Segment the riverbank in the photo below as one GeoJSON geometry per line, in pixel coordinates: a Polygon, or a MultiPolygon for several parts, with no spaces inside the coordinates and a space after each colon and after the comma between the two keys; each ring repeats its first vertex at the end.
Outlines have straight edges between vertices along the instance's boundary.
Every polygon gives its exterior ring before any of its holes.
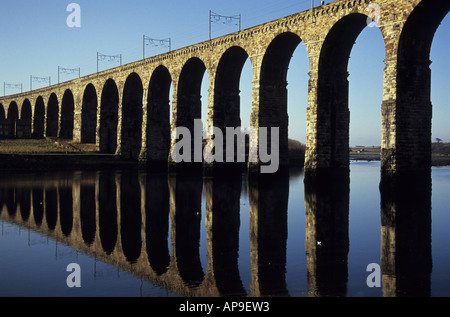
{"type": "MultiPolygon", "coordinates": [[[[0,141],[0,170],[39,170],[92,169],[96,170],[108,168],[138,168],[135,162],[120,160],[111,154],[104,154],[96,152],[95,144],[82,144],[72,141],[48,138],[39,140],[33,139],[17,140],[5,139],[0,141]]],[[[350,160],[355,161],[380,161],[380,147],[352,147],[350,153],[350,160]]],[[[294,140],[289,140],[289,149],[290,165],[293,167],[302,168],[304,161],[305,146],[299,142],[294,140]]],[[[435,149],[447,149],[447,147],[442,146],[433,146],[432,166],[450,166],[450,154],[444,153],[440,153],[435,149]]]]}

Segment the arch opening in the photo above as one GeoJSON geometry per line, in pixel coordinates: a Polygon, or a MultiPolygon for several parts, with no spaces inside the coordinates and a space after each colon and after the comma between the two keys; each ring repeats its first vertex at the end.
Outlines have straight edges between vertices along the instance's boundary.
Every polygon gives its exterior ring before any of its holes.
{"type": "Polygon", "coordinates": [[[44,134],[45,124],[45,106],[43,98],[39,96],[36,101],[34,113],[33,126],[33,131],[32,136],[35,138],[43,138],[44,134]]]}
{"type": "Polygon", "coordinates": [[[156,68],[151,77],[148,91],[147,114],[147,127],[146,131],[147,137],[147,152],[143,154],[147,162],[163,166],[167,166],[167,159],[169,155],[170,147],[170,111],[170,93],[172,82],[171,76],[167,68],[163,66],[160,66],[156,68]]]}
{"type": "Polygon", "coordinates": [[[176,102],[176,113],[173,114],[173,120],[176,128],[184,127],[189,132],[190,140],[184,140],[187,135],[182,135],[182,139],[179,135],[172,140],[172,144],[178,144],[183,139],[183,145],[176,149],[172,149],[170,161],[177,157],[178,162],[188,163],[192,169],[201,169],[203,160],[203,152],[202,148],[203,144],[203,124],[194,124],[201,121],[202,115],[202,98],[201,94],[202,88],[202,82],[205,74],[206,68],[202,60],[195,57],[188,60],[183,67],[179,78],[176,102]]]}
{"type": "Polygon", "coordinates": [[[61,125],[59,134],[59,138],[64,139],[73,140],[74,122],[74,98],[72,93],[70,90],[66,90],[63,96],[61,107],[61,121],[60,125],[61,125]]]}
{"type": "MultiPolygon", "coordinates": [[[[272,161],[276,149],[272,147],[272,128],[279,128],[279,144],[278,153],[279,167],[283,169],[289,165],[289,155],[288,134],[289,128],[288,101],[287,76],[290,62],[295,50],[301,42],[300,37],[293,33],[287,32],[279,35],[270,43],[264,56],[261,69],[259,88],[259,114],[255,113],[255,106],[253,106],[251,127],[267,128],[267,144],[266,151],[272,155],[272,161]]],[[[260,139],[257,146],[261,150],[260,139]]],[[[259,164],[266,164],[260,161],[259,164]]]]}
{"type": "Polygon", "coordinates": [[[138,160],[142,146],[143,96],[143,87],[142,82],[138,74],[132,73],[127,79],[125,84],[122,105],[122,120],[121,143],[121,151],[120,156],[125,159],[138,160]]]}
{"type": "Polygon", "coordinates": [[[99,135],[99,148],[100,152],[105,153],[115,154],[117,147],[117,132],[118,120],[119,98],[119,94],[118,89],[116,84],[113,79],[108,79],[104,85],[101,97],[101,101],[99,135]]]}
{"type": "Polygon", "coordinates": [[[58,100],[56,94],[53,93],[50,97],[48,103],[47,109],[46,126],[46,136],[49,137],[57,137],[58,133],[59,109],[59,105],[58,100]]]}
{"type": "Polygon", "coordinates": [[[84,92],[83,98],[81,120],[81,143],[96,143],[97,117],[97,95],[95,87],[90,83],[86,88],[84,92]]]}
{"type": "MultiPolygon", "coordinates": [[[[430,171],[431,166],[432,124],[431,82],[430,53],[433,40],[438,27],[450,10],[450,2],[443,0],[420,2],[410,15],[404,26],[399,42],[396,80],[397,84],[396,99],[386,103],[386,109],[390,105],[395,106],[396,129],[395,134],[395,153],[391,156],[395,157],[396,165],[398,170],[430,171]]],[[[389,152],[383,156],[388,157],[389,152]]]]}
{"type": "Polygon", "coordinates": [[[20,118],[18,121],[16,135],[19,138],[29,138],[31,135],[32,113],[32,109],[30,100],[26,98],[24,102],[23,102],[20,114],[20,118]]]}
{"type": "Polygon", "coordinates": [[[317,118],[316,131],[318,140],[316,145],[326,167],[333,169],[349,170],[350,158],[349,152],[350,146],[350,126],[348,66],[351,52],[356,40],[360,34],[367,25],[367,16],[359,13],[352,13],[338,21],[329,32],[323,44],[319,59],[319,63],[317,87],[317,118]]]}

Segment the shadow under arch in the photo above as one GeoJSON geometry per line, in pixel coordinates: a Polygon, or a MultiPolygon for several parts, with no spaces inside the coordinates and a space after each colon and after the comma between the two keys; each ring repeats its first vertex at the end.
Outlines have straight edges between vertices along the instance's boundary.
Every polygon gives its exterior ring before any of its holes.
{"type": "Polygon", "coordinates": [[[31,136],[32,112],[32,108],[31,103],[29,99],[25,99],[22,105],[20,113],[20,119],[18,123],[20,123],[21,128],[17,132],[17,136],[23,138],[28,138],[31,136]]]}
{"type": "Polygon", "coordinates": [[[59,120],[59,104],[58,99],[55,93],[52,93],[49,99],[47,107],[46,120],[46,136],[49,137],[57,137],[58,132],[59,120]]]}
{"type": "Polygon", "coordinates": [[[93,84],[88,84],[84,91],[82,102],[81,125],[81,143],[96,143],[97,117],[97,112],[98,102],[97,93],[95,88],[93,84]]]}
{"type": "Polygon", "coordinates": [[[142,145],[142,132],[143,110],[143,87],[141,79],[137,73],[131,73],[126,80],[123,92],[122,109],[122,123],[121,134],[120,151],[119,156],[124,159],[138,160],[140,154],[142,145]]]}
{"type": "Polygon", "coordinates": [[[16,136],[16,126],[19,119],[19,112],[17,103],[14,101],[12,101],[9,106],[8,109],[7,116],[7,120],[9,121],[11,129],[9,136],[14,137],[16,136]]]}
{"type": "Polygon", "coordinates": [[[119,110],[119,92],[116,84],[113,79],[108,79],[105,83],[102,91],[101,100],[99,138],[99,150],[103,153],[115,154],[117,147],[118,112],[119,110]]]}
{"type": "Polygon", "coordinates": [[[141,159],[148,163],[153,167],[166,169],[170,150],[171,135],[170,118],[170,90],[172,83],[172,79],[169,71],[165,66],[159,65],[154,71],[151,76],[148,90],[147,117],[147,127],[146,131],[147,143],[147,147],[141,155],[141,159]]]}
{"type": "Polygon", "coordinates": [[[32,137],[37,138],[43,138],[44,134],[45,124],[45,104],[43,99],[40,95],[36,100],[34,112],[33,123],[33,128],[32,137]]]}
{"type": "Polygon", "coordinates": [[[64,93],[61,106],[61,118],[60,127],[59,138],[65,139],[69,139],[69,140],[73,139],[74,121],[74,99],[72,91],[68,89],[64,93]]]}

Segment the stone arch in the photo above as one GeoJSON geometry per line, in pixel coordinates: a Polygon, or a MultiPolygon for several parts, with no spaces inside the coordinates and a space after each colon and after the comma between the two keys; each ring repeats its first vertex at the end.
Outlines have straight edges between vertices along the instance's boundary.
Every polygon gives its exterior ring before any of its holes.
{"type": "Polygon", "coordinates": [[[101,97],[100,112],[99,139],[99,148],[100,152],[105,153],[115,154],[117,147],[117,134],[118,120],[119,98],[119,94],[117,86],[113,79],[108,79],[104,84],[101,97]]]}
{"type": "MultiPolygon", "coordinates": [[[[227,145],[225,133],[227,127],[231,127],[236,128],[241,127],[241,108],[240,81],[243,68],[249,57],[246,51],[242,48],[238,46],[232,46],[225,51],[220,60],[216,71],[214,87],[214,96],[212,118],[211,122],[213,126],[221,129],[224,133],[223,147],[224,161],[226,161],[227,150],[226,152],[227,145]]],[[[241,140],[234,136],[234,158],[233,162],[243,161],[238,159],[237,143],[241,140]]]]}
{"type": "Polygon", "coordinates": [[[11,120],[13,122],[17,122],[18,118],[19,120],[19,115],[18,106],[16,102],[14,101],[12,101],[9,106],[8,109],[7,115],[7,119],[11,120]]]}
{"type": "Polygon", "coordinates": [[[46,136],[51,137],[57,137],[59,121],[59,106],[58,99],[55,93],[52,93],[49,99],[47,107],[46,122],[46,136]]]}
{"type": "Polygon", "coordinates": [[[367,25],[367,16],[359,13],[352,13],[342,18],[331,28],[326,37],[321,49],[318,66],[317,97],[317,124],[316,129],[319,151],[322,158],[329,163],[328,167],[339,169],[349,169],[349,128],[350,124],[349,97],[348,65],[351,51],[358,36],[367,25]]]}
{"type": "Polygon", "coordinates": [[[172,79],[169,70],[164,66],[158,66],[152,74],[149,85],[148,91],[147,114],[147,127],[146,131],[147,135],[147,147],[146,160],[154,164],[155,163],[162,166],[167,166],[167,160],[170,149],[170,110],[170,90],[172,83],[172,79]]]}
{"type": "Polygon", "coordinates": [[[396,141],[394,159],[398,168],[404,170],[422,170],[429,171],[431,166],[432,118],[430,53],[432,44],[436,31],[450,9],[450,3],[445,0],[437,0],[435,1],[423,1],[418,4],[409,16],[402,30],[399,40],[397,62],[397,86],[395,106],[396,126],[395,137],[396,141]]]}
{"type": "Polygon", "coordinates": [[[88,84],[85,89],[83,97],[82,105],[81,124],[81,143],[96,143],[96,137],[97,115],[97,95],[96,90],[93,84],[88,84]]]}
{"type": "Polygon", "coordinates": [[[9,136],[14,137],[16,136],[16,128],[17,122],[19,118],[19,112],[17,103],[14,101],[12,101],[8,107],[7,118],[10,124],[10,129],[9,136]]]}
{"type": "Polygon", "coordinates": [[[121,144],[120,157],[127,159],[138,159],[141,149],[142,143],[143,99],[143,85],[141,79],[138,74],[133,72],[128,77],[125,83],[123,92],[122,109],[122,117],[121,144]]]}
{"type": "Polygon", "coordinates": [[[34,112],[33,127],[33,137],[37,138],[41,138],[44,136],[45,122],[45,104],[43,99],[42,96],[39,96],[36,101],[35,106],[34,112]]]}
{"type": "MultiPolygon", "coordinates": [[[[289,161],[288,152],[288,132],[289,120],[287,108],[287,98],[288,94],[287,87],[287,75],[290,61],[295,50],[302,40],[298,35],[290,32],[278,34],[272,41],[265,52],[261,67],[259,87],[259,112],[257,117],[253,114],[252,127],[268,127],[267,138],[267,142],[271,142],[271,127],[279,127],[279,162],[281,166],[287,166],[289,161]],[[254,121],[258,119],[258,124],[254,121]]],[[[268,143],[267,150],[271,148],[268,143]]]]}
{"type": "Polygon", "coordinates": [[[59,137],[63,139],[73,139],[74,123],[74,99],[73,94],[71,90],[67,89],[63,96],[61,107],[61,119],[59,137]]]}
{"type": "Polygon", "coordinates": [[[22,105],[20,117],[20,119],[24,120],[29,120],[30,125],[31,124],[32,112],[31,101],[30,103],[29,99],[25,99],[22,105]]]}
{"type": "Polygon", "coordinates": [[[119,118],[119,91],[115,82],[113,79],[108,79],[103,87],[100,105],[100,116],[99,139],[99,146],[100,152],[113,154],[116,153],[117,145],[117,126],[119,118]]]}
{"type": "Polygon", "coordinates": [[[31,136],[32,112],[32,108],[31,103],[29,99],[25,99],[23,103],[21,108],[20,119],[20,131],[17,131],[17,136],[20,137],[28,138],[31,136]]]}
{"type": "MultiPolygon", "coordinates": [[[[196,57],[191,57],[184,65],[179,76],[176,95],[176,111],[173,115],[174,124],[176,128],[183,127],[187,129],[191,133],[190,152],[191,153],[185,152],[186,148],[184,148],[178,152],[185,157],[184,162],[189,163],[196,162],[200,169],[203,160],[202,149],[197,147],[201,146],[198,143],[196,148],[194,125],[195,119],[201,119],[202,105],[201,94],[202,82],[206,69],[206,67],[202,60],[196,57]]],[[[174,138],[171,142],[178,142],[179,138],[174,138]]]]}

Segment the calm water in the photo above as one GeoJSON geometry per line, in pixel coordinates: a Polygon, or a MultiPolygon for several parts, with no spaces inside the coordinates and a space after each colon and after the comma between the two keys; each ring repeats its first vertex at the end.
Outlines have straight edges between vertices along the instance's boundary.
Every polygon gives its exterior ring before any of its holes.
{"type": "Polygon", "coordinates": [[[318,296],[378,297],[383,296],[450,296],[450,290],[450,194],[450,168],[434,168],[430,179],[389,186],[387,190],[380,192],[380,166],[378,162],[352,162],[350,179],[304,180],[304,175],[300,172],[276,179],[262,180],[247,179],[246,175],[227,179],[170,177],[126,171],[70,172],[3,174],[0,178],[0,296],[138,296],[155,297],[190,296],[290,296],[295,297],[318,296]],[[69,263],[79,263],[81,288],[69,288],[66,282],[69,263]],[[380,287],[368,287],[366,280],[370,273],[366,269],[370,263],[379,264],[382,271],[380,287]]]}

